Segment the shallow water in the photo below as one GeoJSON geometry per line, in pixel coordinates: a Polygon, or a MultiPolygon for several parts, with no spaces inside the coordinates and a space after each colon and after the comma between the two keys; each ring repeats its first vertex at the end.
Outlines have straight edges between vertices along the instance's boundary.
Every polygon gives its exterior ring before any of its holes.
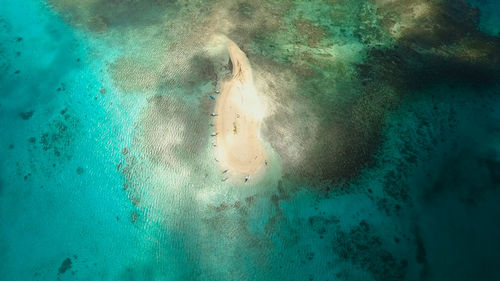
{"type": "Polygon", "coordinates": [[[157,3],[153,1],[107,1],[27,0],[22,2],[2,0],[0,14],[0,131],[0,212],[2,216],[0,228],[0,280],[495,280],[499,279],[500,227],[500,128],[498,8],[493,1],[469,1],[479,12],[459,1],[178,1],[157,3]],[[213,103],[208,97],[230,71],[226,57],[209,48],[210,37],[222,33],[237,43],[248,56],[254,72],[255,84],[266,110],[262,138],[269,155],[267,171],[261,180],[245,183],[223,182],[210,139],[213,103]]]}

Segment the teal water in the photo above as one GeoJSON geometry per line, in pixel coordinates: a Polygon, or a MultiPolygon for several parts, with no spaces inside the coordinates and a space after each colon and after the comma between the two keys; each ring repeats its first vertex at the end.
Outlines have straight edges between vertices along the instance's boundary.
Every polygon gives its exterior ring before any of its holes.
{"type": "Polygon", "coordinates": [[[498,280],[500,253],[500,123],[498,18],[500,11],[493,1],[471,1],[480,11],[477,35],[466,40],[449,38],[439,31],[422,35],[406,9],[379,1],[311,1],[270,1],[266,3],[223,1],[132,2],[80,1],[1,1],[0,17],[0,148],[1,156],[0,181],[0,280],[498,280]],[[218,87],[219,66],[203,53],[205,33],[210,33],[213,22],[203,17],[211,12],[233,24],[217,22],[217,31],[227,34],[246,51],[255,71],[257,89],[261,90],[272,113],[266,119],[262,134],[271,153],[269,170],[261,181],[242,185],[221,183],[219,168],[214,164],[207,117],[212,105],[206,96],[218,87]],[[236,11],[236,18],[222,11],[236,11]]]}
{"type": "Polygon", "coordinates": [[[489,34],[495,36],[500,36],[500,16],[498,13],[498,9],[500,8],[500,4],[496,1],[486,0],[470,0],[469,3],[474,6],[478,8],[480,13],[479,26],[480,29],[489,34]]]}
{"type": "Polygon", "coordinates": [[[116,172],[115,163],[121,159],[120,147],[130,142],[125,125],[128,117],[116,109],[108,108],[108,104],[113,102],[112,96],[99,94],[99,88],[108,86],[100,78],[99,73],[103,66],[88,60],[88,45],[82,36],[77,34],[66,25],[43,4],[33,1],[22,4],[2,1],[2,85],[1,116],[2,132],[1,199],[2,210],[6,215],[2,222],[1,232],[2,258],[8,262],[1,266],[2,280],[46,280],[56,278],[61,261],[69,257],[73,264],[67,275],[77,271],[80,279],[91,280],[95,278],[105,279],[117,275],[118,264],[124,265],[145,255],[145,247],[138,246],[144,243],[145,235],[126,222],[132,209],[126,203],[126,196],[120,192],[122,179],[116,172]]]}

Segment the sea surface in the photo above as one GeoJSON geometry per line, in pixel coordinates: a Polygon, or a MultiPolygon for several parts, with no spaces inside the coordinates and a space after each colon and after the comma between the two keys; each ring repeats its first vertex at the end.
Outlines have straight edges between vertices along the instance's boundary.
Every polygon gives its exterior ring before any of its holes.
{"type": "Polygon", "coordinates": [[[500,280],[500,2],[491,0],[393,1],[374,0],[216,1],[0,0],[0,280],[376,280],[500,280]],[[220,33],[232,39],[247,55],[253,68],[256,87],[267,110],[261,135],[270,158],[264,178],[246,183],[223,182],[210,139],[213,104],[210,98],[230,71],[227,58],[214,56],[209,46],[210,37],[220,33]]]}

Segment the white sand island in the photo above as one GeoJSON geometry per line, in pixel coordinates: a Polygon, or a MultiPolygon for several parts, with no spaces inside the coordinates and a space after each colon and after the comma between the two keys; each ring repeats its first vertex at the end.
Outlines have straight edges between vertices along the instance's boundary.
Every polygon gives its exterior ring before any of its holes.
{"type": "Polygon", "coordinates": [[[229,39],[225,38],[227,48],[232,64],[232,77],[228,80],[222,82],[221,86],[220,95],[217,96],[215,110],[215,112],[219,115],[215,117],[216,147],[216,158],[224,170],[228,169],[232,179],[237,178],[250,176],[257,173],[263,166],[267,164],[266,155],[260,136],[261,123],[264,115],[264,110],[259,100],[254,84],[251,66],[246,55],[234,42],[229,39]]]}

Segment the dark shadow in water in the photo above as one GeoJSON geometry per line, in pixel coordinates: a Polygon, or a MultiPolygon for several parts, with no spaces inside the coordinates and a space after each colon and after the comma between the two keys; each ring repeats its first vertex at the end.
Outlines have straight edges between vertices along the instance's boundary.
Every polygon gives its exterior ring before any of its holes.
{"type": "Polygon", "coordinates": [[[121,0],[78,1],[56,0],[48,0],[47,2],[63,15],[68,16],[70,21],[79,26],[94,32],[101,32],[109,29],[134,28],[143,28],[152,25],[161,23],[167,15],[174,16],[179,9],[176,0],[157,0],[135,1],[121,0]]]}
{"type": "MultiPolygon", "coordinates": [[[[310,148],[299,165],[284,158],[284,170],[299,181],[307,178],[308,182],[320,179],[325,183],[337,183],[354,178],[371,161],[381,142],[381,131],[384,125],[386,114],[396,108],[402,98],[410,97],[418,90],[422,90],[444,82],[453,87],[465,87],[476,90],[490,88],[499,82],[500,74],[500,39],[482,34],[477,28],[477,11],[460,1],[446,1],[439,4],[434,4],[433,9],[421,22],[417,22],[413,29],[406,30],[402,37],[398,39],[394,46],[382,48],[376,46],[369,49],[365,60],[357,66],[357,78],[361,85],[352,89],[351,92],[359,91],[360,95],[355,95],[340,107],[327,99],[330,89],[336,82],[326,77],[319,80],[313,77],[322,77],[321,72],[326,69],[311,70],[313,75],[305,76],[298,90],[310,96],[315,110],[322,119],[321,123],[322,133],[309,142],[310,148]]],[[[275,137],[271,132],[267,136],[273,144],[275,137]]],[[[281,121],[270,119],[271,127],[281,121]]],[[[280,151],[280,146],[275,146],[281,155],[286,155],[286,151],[280,151]]],[[[318,184],[323,189],[328,189],[328,184],[318,184]]]]}

